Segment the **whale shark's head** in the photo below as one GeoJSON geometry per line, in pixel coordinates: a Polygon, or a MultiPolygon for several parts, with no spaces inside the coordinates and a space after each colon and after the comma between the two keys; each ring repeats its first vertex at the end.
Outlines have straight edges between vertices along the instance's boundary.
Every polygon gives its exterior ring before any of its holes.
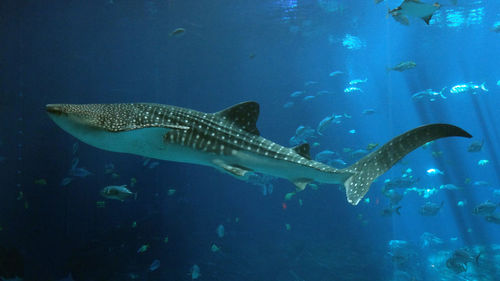
{"type": "Polygon", "coordinates": [[[103,149],[115,151],[124,151],[120,146],[111,142],[121,142],[121,138],[118,137],[124,133],[148,127],[155,127],[154,123],[148,122],[147,111],[148,105],[144,104],[47,104],[46,110],[50,117],[57,125],[70,134],[82,141],[93,146],[103,149]]]}
{"type": "Polygon", "coordinates": [[[175,123],[169,123],[171,117],[163,118],[165,116],[171,116],[170,111],[173,107],[164,106],[148,103],[122,103],[120,104],[50,104],[46,105],[46,110],[50,117],[57,125],[70,134],[85,143],[103,149],[118,152],[124,152],[145,155],[150,155],[163,145],[163,136],[171,129],[181,129],[186,131],[189,127],[175,123]]]}
{"type": "Polygon", "coordinates": [[[76,131],[80,131],[82,130],[89,131],[101,130],[111,132],[117,132],[130,130],[135,128],[134,120],[133,116],[137,114],[136,109],[132,104],[83,104],[79,105],[75,104],[46,104],[46,110],[53,121],[66,131],[72,134],[76,131]]]}

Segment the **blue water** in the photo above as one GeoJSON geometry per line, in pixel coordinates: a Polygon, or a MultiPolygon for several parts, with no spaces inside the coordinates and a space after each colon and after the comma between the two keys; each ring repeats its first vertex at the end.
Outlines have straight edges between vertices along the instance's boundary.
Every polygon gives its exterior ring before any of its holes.
{"type": "Polygon", "coordinates": [[[0,116],[3,125],[0,134],[0,277],[22,276],[25,280],[197,280],[307,281],[326,280],[500,280],[500,226],[472,213],[474,207],[487,200],[500,202],[494,190],[499,188],[499,125],[500,35],[491,30],[500,19],[500,5],[494,1],[459,1],[456,6],[444,0],[428,26],[419,18],[410,18],[410,26],[404,26],[386,15],[401,2],[391,0],[375,5],[372,1],[228,0],[136,1],[104,0],[98,1],[3,1],[0,5],[0,92],[0,116]],[[45,103],[75,103],[155,102],[214,112],[249,99],[260,103],[259,131],[261,135],[286,147],[299,126],[315,128],[322,119],[333,114],[348,115],[307,141],[319,143],[311,149],[312,156],[324,150],[336,151],[348,165],[358,160],[348,150],[366,149],[369,143],[382,144],[401,133],[426,123],[448,123],[460,126],[473,135],[474,139],[451,138],[438,140],[424,149],[417,149],[374,183],[365,200],[355,207],[347,203],[343,188],[321,184],[317,191],[310,187],[285,201],[285,196],[296,188],[286,180],[268,178],[265,186],[243,182],[208,167],[144,159],[138,156],[103,151],[78,141],[55,125],[45,113],[45,103]],[[398,179],[409,169],[418,182],[411,186],[422,190],[422,194],[401,188],[406,194],[399,204],[401,215],[381,216],[382,210],[390,205],[383,193],[384,181],[398,179]],[[465,248],[473,255],[480,253],[479,262],[467,262],[467,272],[457,273],[445,265],[453,251],[465,248]],[[98,193],[107,185],[125,185],[138,194],[136,200],[107,200],[98,193]],[[488,92],[450,94],[452,86],[469,83],[486,86],[488,92]],[[413,94],[428,89],[443,91],[447,98],[434,101],[412,99],[413,94]],[[421,216],[417,210],[426,202],[444,203],[436,216],[421,216]],[[83,177],[68,175],[75,158],[91,174],[83,177]],[[420,237],[427,231],[443,241],[438,245],[424,247],[420,237]],[[416,61],[417,67],[401,72],[385,71],[403,61],[416,61]],[[363,91],[345,93],[349,80],[368,79],[357,85],[363,91]],[[410,245],[396,253],[390,240],[404,240],[410,245]],[[485,142],[479,153],[466,151],[473,141],[485,142]],[[309,100],[289,97],[295,90],[314,96],[309,100]],[[445,174],[430,176],[425,172],[434,167],[445,174]],[[459,190],[438,189],[443,184],[455,184],[459,190]],[[178,27],[186,30],[179,36],[168,35],[178,27]],[[375,109],[374,115],[362,114],[365,109],[375,109]],[[70,177],[69,184],[61,186],[62,179],[70,177]],[[224,227],[224,236],[217,232],[219,225],[224,227]],[[489,160],[485,166],[478,165],[478,160],[489,160]],[[328,75],[335,70],[343,73],[332,77],[328,75]],[[436,192],[425,198],[425,190],[436,192]],[[8,265],[7,258],[18,262],[8,265]],[[192,269],[199,267],[199,277],[192,269]]]}

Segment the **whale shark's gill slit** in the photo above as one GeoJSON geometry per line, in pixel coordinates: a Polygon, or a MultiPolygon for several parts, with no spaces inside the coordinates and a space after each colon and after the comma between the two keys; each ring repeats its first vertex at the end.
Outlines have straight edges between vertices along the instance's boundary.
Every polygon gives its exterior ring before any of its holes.
{"type": "Polygon", "coordinates": [[[359,202],[368,191],[371,184],[375,179],[386,172],[398,161],[406,155],[422,145],[428,142],[441,138],[455,136],[471,138],[470,134],[458,127],[447,124],[433,124],[429,125],[423,126],[414,129],[394,138],[378,149],[360,160],[356,163],[342,171],[354,173],[344,183],[348,202],[356,206],[359,202]]]}

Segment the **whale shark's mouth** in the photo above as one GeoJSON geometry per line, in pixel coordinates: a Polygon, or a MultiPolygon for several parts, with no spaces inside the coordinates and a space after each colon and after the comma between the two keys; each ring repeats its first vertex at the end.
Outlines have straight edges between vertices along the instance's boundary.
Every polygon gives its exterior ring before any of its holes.
{"type": "Polygon", "coordinates": [[[47,104],[46,107],[46,111],[51,114],[53,114],[60,115],[64,113],[64,111],[62,106],[58,104],[47,104]]]}

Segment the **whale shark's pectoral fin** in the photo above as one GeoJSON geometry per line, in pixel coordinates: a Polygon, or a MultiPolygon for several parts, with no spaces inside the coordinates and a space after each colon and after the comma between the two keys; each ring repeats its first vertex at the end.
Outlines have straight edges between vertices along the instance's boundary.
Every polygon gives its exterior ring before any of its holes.
{"type": "Polygon", "coordinates": [[[301,191],[305,189],[307,185],[313,181],[312,179],[304,178],[298,178],[300,179],[295,179],[290,181],[296,186],[298,191],[301,191]]]}
{"type": "Polygon", "coordinates": [[[213,163],[216,167],[238,178],[239,179],[246,179],[249,173],[252,173],[252,170],[248,168],[240,166],[232,165],[228,164],[221,160],[214,160],[213,163]]]}

